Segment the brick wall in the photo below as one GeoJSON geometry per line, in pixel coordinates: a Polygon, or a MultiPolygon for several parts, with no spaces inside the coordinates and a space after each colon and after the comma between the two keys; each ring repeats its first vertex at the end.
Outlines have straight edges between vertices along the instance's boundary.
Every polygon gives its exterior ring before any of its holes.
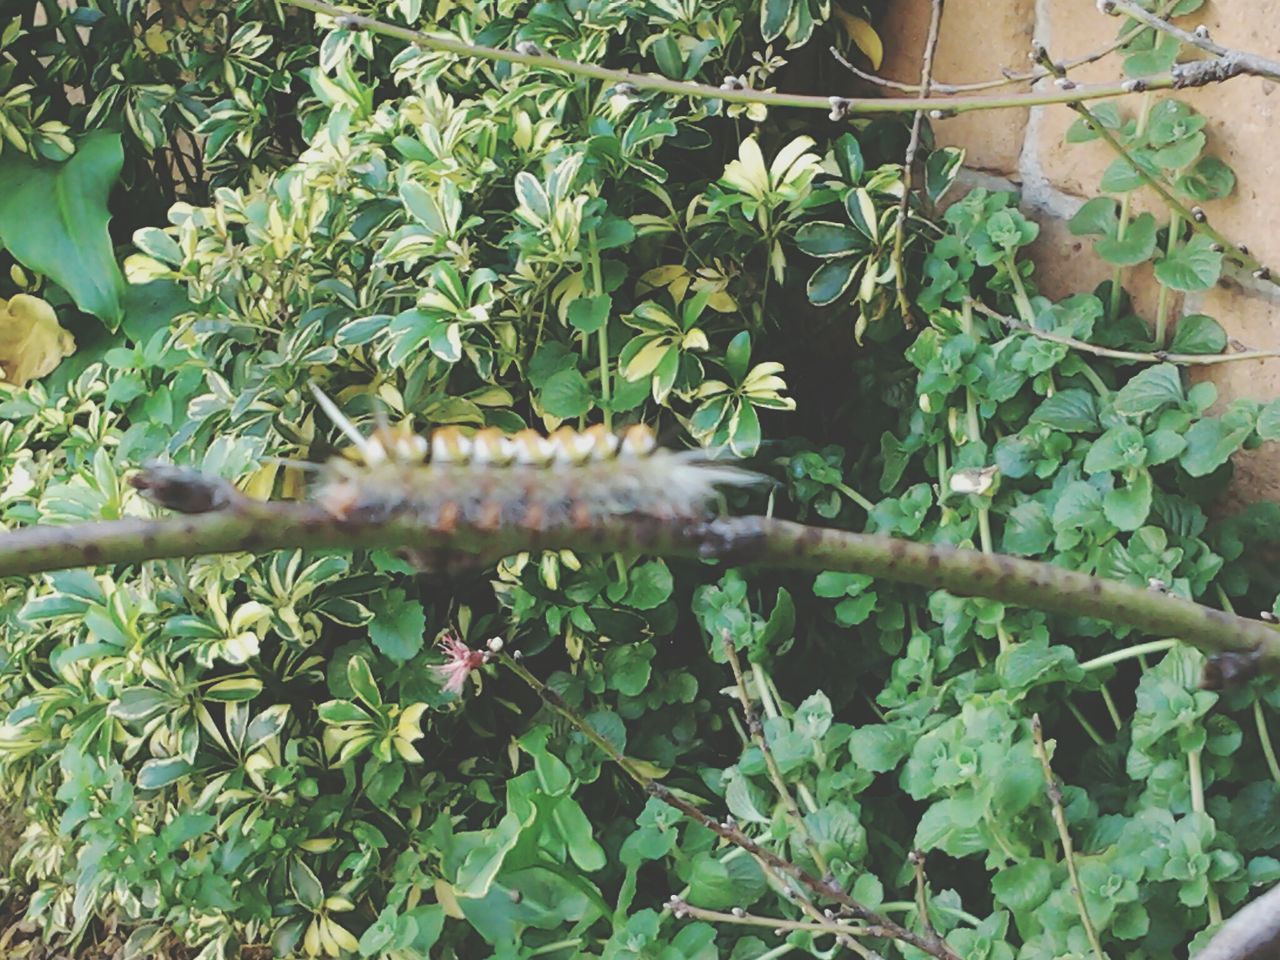
{"type": "MultiPolygon", "coordinates": [[[[1091,252],[1091,243],[1068,233],[1064,220],[1096,192],[1102,173],[1115,156],[1104,143],[1066,144],[1063,134],[1077,116],[1065,105],[964,114],[934,124],[940,142],[964,147],[971,181],[1020,191],[1024,206],[1043,226],[1034,249],[1041,291],[1051,298],[1091,289],[1112,271],[1091,252]]],[[[1209,118],[1207,150],[1230,164],[1238,177],[1236,191],[1227,199],[1203,205],[1213,225],[1280,274],[1280,231],[1273,222],[1280,213],[1280,91],[1274,82],[1245,76],[1222,85],[1175,94],[1209,118]]],[[[1024,72],[1033,37],[1046,45],[1055,61],[1080,56],[1102,48],[1115,38],[1121,20],[1101,14],[1091,0],[947,0],[933,72],[937,80],[955,84],[998,77],[1002,67],[1024,72]]],[[[1251,350],[1280,350],[1280,288],[1247,275],[1229,275],[1215,289],[1186,297],[1174,305],[1174,316],[1205,312],[1219,321],[1233,338],[1251,350]]],[[[1217,42],[1274,58],[1280,55],[1280,4],[1249,0],[1210,0],[1202,9],[1178,22],[1189,30],[1203,23],[1217,42]]],[[[887,49],[882,75],[905,82],[919,82],[920,58],[931,10],[930,0],[894,0],[882,31],[887,49]]],[[[1220,406],[1239,396],[1267,400],[1280,396],[1280,359],[1236,362],[1193,369],[1193,377],[1211,379],[1218,385],[1220,406]]],[[[1280,499],[1280,443],[1239,456],[1234,493],[1245,499],[1280,499]]],[[[1119,59],[1114,56],[1073,70],[1071,76],[1081,83],[1119,78],[1119,59]]],[[[1147,268],[1129,274],[1128,286],[1140,311],[1150,317],[1154,283],[1147,268]]],[[[1135,199],[1134,211],[1150,210],[1165,219],[1160,198],[1146,192],[1135,199]]],[[[1133,95],[1122,105],[1131,115],[1139,100],[1133,95]]]]}

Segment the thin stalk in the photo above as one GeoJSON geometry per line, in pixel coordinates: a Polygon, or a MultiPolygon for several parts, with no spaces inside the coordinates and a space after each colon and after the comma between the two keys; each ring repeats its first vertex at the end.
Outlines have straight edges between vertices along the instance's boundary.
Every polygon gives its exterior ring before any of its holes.
{"type": "Polygon", "coordinates": [[[1089,672],[1100,669],[1130,659],[1143,657],[1147,654],[1166,651],[1178,645],[1180,641],[1176,639],[1162,639],[1134,645],[1097,657],[1080,664],[1082,670],[1089,672]]]}
{"type": "Polygon", "coordinates": [[[1065,704],[1086,733],[1094,742],[1099,747],[1105,746],[1106,742],[1093,725],[1087,719],[1082,712],[1070,699],[1065,699],[1065,704]]]}
{"type": "MultiPolygon", "coordinates": [[[[1162,282],[1159,286],[1154,337],[1154,345],[1157,350],[1163,350],[1167,342],[1167,332],[1169,287],[1162,282]]],[[[1180,217],[1176,211],[1172,211],[1170,217],[1169,232],[1167,240],[1166,256],[1172,256],[1178,247],[1178,235],[1180,231],[1182,222],[1180,217]]]]}
{"type": "MultiPolygon", "coordinates": [[[[1110,296],[1109,317],[1113,322],[1119,319],[1120,300],[1123,290],[1124,267],[1118,266],[1113,268],[1110,296]]],[[[1117,240],[1123,241],[1129,222],[1133,194],[1130,190],[1122,195],[1116,234],[1117,240]]],[[[1138,117],[1135,138],[1141,138],[1145,132],[1153,102],[1153,95],[1147,91],[1143,96],[1138,117]]]]}
{"type": "Polygon", "coordinates": [[[1082,925],[1091,945],[1096,960],[1106,960],[1097,932],[1089,915],[1075,861],[1072,841],[1062,805],[1061,791],[1053,774],[1044,740],[1039,714],[1032,718],[1033,745],[1041,764],[1047,793],[1051,806],[1052,817],[1058,832],[1071,882],[1071,890],[1075,899],[1082,925]]]}
{"type": "MultiPolygon", "coordinates": [[[[609,363],[608,324],[607,316],[598,331],[599,367],[600,371],[603,417],[606,430],[612,431],[611,389],[609,363]]],[[[588,234],[588,244],[592,281],[593,296],[600,296],[604,292],[601,273],[601,265],[596,234],[593,228],[588,234]]]]}
{"type": "Polygon", "coordinates": [[[1123,724],[1118,710],[1114,700],[1105,682],[1100,686],[1100,692],[1105,705],[1115,727],[1117,732],[1121,731],[1123,724]]]}
{"type": "MultiPolygon", "coordinates": [[[[611,69],[532,51],[526,52],[475,44],[448,35],[423,32],[372,18],[322,0],[281,0],[286,4],[340,20],[347,29],[362,30],[415,44],[423,49],[462,57],[510,63],[601,81],[694,98],[732,103],[757,103],[772,107],[818,110],[829,114],[833,108],[833,97],[731,89],[650,74],[611,69]]],[[[1072,89],[999,96],[836,98],[846,115],[898,114],[934,109],[956,114],[980,110],[1021,108],[1058,103],[1072,104],[1088,100],[1116,98],[1135,92],[1128,80],[1080,85],[1072,89]]],[[[1213,83],[1236,75],[1227,70],[1218,78],[1202,68],[1195,74],[1181,67],[1161,75],[1144,78],[1145,89],[1154,90],[1213,83]]],[[[1225,56],[1221,61],[1224,68],[1231,65],[1225,56]]]]}
{"type": "Polygon", "coordinates": [[[1014,288],[1014,301],[1019,315],[1023,322],[1029,326],[1034,325],[1035,315],[1034,310],[1019,271],[1017,261],[1011,253],[1005,257],[1005,264],[1014,288]]]}
{"type": "MultiPolygon", "coordinates": [[[[1188,762],[1189,784],[1193,812],[1206,813],[1203,775],[1201,761],[1201,748],[1188,751],[1188,762]]],[[[1207,904],[1211,923],[1220,924],[1223,920],[1222,907],[1217,893],[1212,883],[1207,882],[1207,904]]]]}
{"type": "Polygon", "coordinates": [[[1270,774],[1276,783],[1280,785],[1280,765],[1277,761],[1277,757],[1266,723],[1261,700],[1256,698],[1253,705],[1253,712],[1255,725],[1270,774]]]}

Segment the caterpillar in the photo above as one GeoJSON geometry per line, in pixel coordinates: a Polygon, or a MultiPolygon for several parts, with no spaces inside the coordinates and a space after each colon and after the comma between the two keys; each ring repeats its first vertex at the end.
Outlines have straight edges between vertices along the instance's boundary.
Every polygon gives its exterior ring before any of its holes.
{"type": "Polygon", "coordinates": [[[767,477],[741,468],[714,462],[706,450],[675,451],[659,447],[652,429],[638,424],[617,435],[599,424],[581,431],[563,427],[546,436],[529,429],[511,435],[491,427],[468,433],[456,427],[437,428],[427,439],[402,427],[381,426],[368,436],[361,434],[329,398],[313,387],[320,406],[352,443],[354,458],[334,457],[325,466],[315,499],[334,518],[377,522],[408,515],[434,529],[449,533],[460,526],[491,530],[511,525],[536,530],[569,525],[584,529],[622,516],[647,517],[659,522],[704,519],[720,487],[745,487],[769,481],[767,477]]]}

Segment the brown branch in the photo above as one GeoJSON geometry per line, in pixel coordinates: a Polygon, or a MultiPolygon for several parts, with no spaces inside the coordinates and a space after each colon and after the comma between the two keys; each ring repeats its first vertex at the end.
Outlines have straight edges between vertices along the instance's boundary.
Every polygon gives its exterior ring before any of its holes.
{"type": "MultiPolygon", "coordinates": [[[[131,519],[64,526],[38,525],[0,533],[0,576],[25,576],[46,571],[159,559],[298,548],[337,549],[406,548],[421,556],[488,563],[517,552],[558,549],[720,559],[738,564],[759,564],[779,568],[850,572],[1050,611],[1126,624],[1155,636],[1179,638],[1209,654],[1237,653],[1248,657],[1262,671],[1280,673],[1280,633],[1272,625],[1204,606],[1176,596],[1027,559],[811,526],[765,517],[727,518],[706,523],[664,522],[645,516],[620,516],[585,528],[566,524],[535,529],[511,524],[490,527],[472,523],[441,530],[410,511],[394,512],[376,520],[334,518],[317,504],[254,501],[231,489],[227,506],[206,513],[156,520],[131,519]]],[[[185,498],[179,486],[169,502],[179,506],[185,498]]],[[[198,506],[214,496],[202,493],[194,498],[198,506]]]]}
{"type": "MultiPolygon", "coordinates": [[[[1098,49],[1082,55],[1056,62],[1057,70],[1040,66],[1023,73],[1017,73],[1007,68],[1002,68],[1003,77],[966,83],[944,83],[935,80],[930,87],[934,92],[949,94],[976,92],[1021,83],[1034,83],[1042,79],[1059,75],[1077,67],[1099,61],[1132,41],[1148,27],[1139,23],[1122,33],[1112,42],[1098,49]]],[[[910,94],[920,94],[921,85],[900,82],[865,72],[849,61],[838,48],[832,46],[829,51],[839,63],[859,78],[883,87],[910,94]]],[[[1167,0],[1160,12],[1165,13],[1172,9],[1179,0],[1167,0]]]]}
{"type": "Polygon", "coordinates": [[[1063,850],[1070,880],[1071,889],[1085,933],[1092,947],[1096,960],[1107,960],[1088,912],[1075,861],[1073,845],[1063,809],[1061,792],[1053,775],[1043,736],[1040,718],[1037,713],[1032,719],[1032,730],[1034,750],[1041,763],[1048,798],[1051,805],[1052,815],[1063,850]]]}
{"type": "Polygon", "coordinates": [[[1237,64],[1239,72],[1273,79],[1280,80],[1280,62],[1251,53],[1226,47],[1213,41],[1207,31],[1188,32],[1174,25],[1162,17],[1145,10],[1127,0],[1104,0],[1099,6],[1107,13],[1121,13],[1145,25],[1174,37],[1183,43],[1204,51],[1223,62],[1237,64]]]}
{"type": "MultiPolygon", "coordinates": [[[[818,897],[838,904],[846,914],[879,929],[880,935],[906,943],[942,960],[961,960],[941,938],[922,937],[857,901],[830,878],[817,878],[798,865],[765,848],[749,837],[731,820],[719,821],[705,813],[692,803],[646,775],[574,710],[556,691],[550,688],[509,654],[499,654],[500,661],[534,690],[548,706],[566,720],[646,792],[755,858],[779,874],[791,877],[818,897]]],[[[840,932],[847,936],[857,931],[851,929],[840,932]]]]}
{"type": "Polygon", "coordinates": [[[1161,351],[1151,352],[1128,351],[1105,347],[1052,332],[1040,330],[1017,319],[998,312],[977,301],[972,301],[973,309],[998,321],[1010,329],[1094,355],[1121,360],[1150,363],[1172,363],[1178,365],[1215,365],[1234,361],[1251,360],[1258,361],[1280,357],[1280,351],[1247,351],[1219,354],[1180,354],[1161,351]]]}
{"type": "MultiPolygon", "coordinates": [[[[904,319],[910,324],[910,304],[907,298],[904,256],[905,236],[915,160],[919,145],[920,133],[924,112],[918,111],[913,114],[909,141],[904,160],[902,194],[900,199],[894,237],[893,260],[896,278],[898,308],[904,319]]],[[[927,100],[931,91],[933,63],[939,37],[939,28],[946,0],[932,0],[930,23],[922,57],[920,101],[927,100]]]]}
{"type": "Polygon", "coordinates": [[[1280,885],[1277,885],[1253,901],[1227,920],[1207,946],[1191,960],[1271,960],[1280,955],[1280,885]]]}
{"type": "Polygon", "coordinates": [[[904,113],[933,108],[950,114],[983,110],[1015,108],[1120,97],[1141,89],[1149,90],[1210,84],[1231,78],[1245,71],[1239,61],[1204,61],[1198,70],[1178,69],[1142,80],[1140,89],[1132,80],[1077,86],[1069,90],[994,97],[970,96],[918,98],[846,98],[737,89],[735,85],[718,86],[668,78],[660,75],[617,70],[548,55],[533,48],[505,49],[472,43],[449,36],[428,33],[377,20],[321,0],[281,0],[285,4],[334,18],[346,29],[363,30],[415,44],[424,50],[553,70],[560,73],[603,81],[626,89],[658,91],[681,96],[732,103],[757,103],[771,107],[817,110],[840,116],[904,113]]]}

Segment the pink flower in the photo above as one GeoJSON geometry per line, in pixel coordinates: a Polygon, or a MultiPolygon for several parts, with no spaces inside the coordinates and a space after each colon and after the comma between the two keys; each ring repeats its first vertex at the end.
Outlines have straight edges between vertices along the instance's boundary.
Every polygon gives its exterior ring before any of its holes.
{"type": "Polygon", "coordinates": [[[480,667],[488,661],[490,655],[486,652],[471,649],[453,631],[444,631],[436,643],[443,651],[447,658],[445,663],[431,667],[443,681],[443,689],[448,692],[461,693],[470,672],[480,667]]]}

